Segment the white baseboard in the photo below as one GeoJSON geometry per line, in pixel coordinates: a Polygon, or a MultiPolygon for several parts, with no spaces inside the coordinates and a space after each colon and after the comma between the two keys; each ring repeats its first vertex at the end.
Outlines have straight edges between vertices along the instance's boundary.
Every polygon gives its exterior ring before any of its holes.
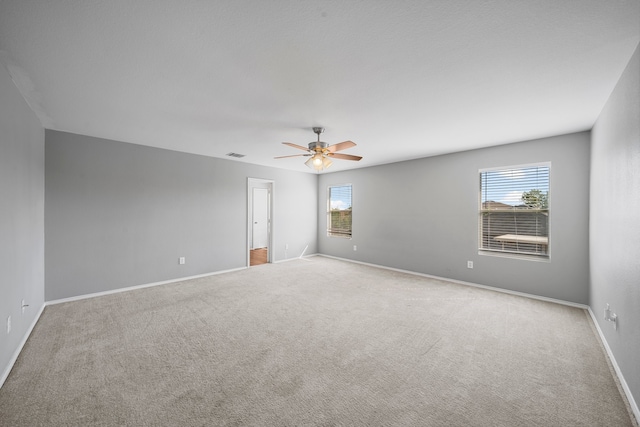
{"type": "Polygon", "coordinates": [[[405,273],[413,275],[445,281],[463,285],[475,287],[508,294],[559,304],[587,310],[589,308],[587,305],[531,294],[495,287],[469,282],[438,276],[390,267],[338,257],[321,254],[318,255],[320,256],[368,266],[405,273]]]}
{"type": "Polygon", "coordinates": [[[46,305],[43,303],[38,312],[17,348],[5,369],[2,373],[2,375],[0,378],[0,389],[3,386],[20,354],[29,337],[43,312],[46,305]]]}
{"type": "Polygon", "coordinates": [[[281,260],[277,260],[273,262],[275,264],[293,261],[303,259],[301,260],[306,260],[307,258],[311,258],[316,256],[320,256],[319,254],[315,253],[316,254],[312,254],[301,256],[283,259],[281,260]]]}
{"type": "Polygon", "coordinates": [[[146,284],[138,285],[106,291],[82,295],[66,298],[48,301],[44,302],[46,306],[51,305],[97,297],[107,295],[124,292],[151,287],[173,283],[194,279],[227,273],[246,269],[248,267],[241,267],[239,268],[225,270],[209,273],[179,278],[163,281],[146,284]]]}
{"type": "MultiPolygon", "coordinates": [[[[129,291],[173,283],[216,275],[247,269],[248,267],[240,267],[238,268],[224,270],[198,275],[184,277],[163,281],[139,285],[94,293],[48,301],[45,302],[45,305],[52,305],[80,300],[129,291]]],[[[313,257],[319,254],[311,254],[303,257],[297,257],[274,261],[274,264],[291,261],[313,257]]]]}
{"type": "MultiPolygon", "coordinates": [[[[316,253],[301,257],[292,258],[275,261],[279,263],[318,256],[400,272],[474,287],[545,301],[579,308],[587,310],[591,317],[623,390],[626,396],[632,411],[638,421],[640,421],[640,411],[634,398],[598,323],[594,313],[589,306],[581,304],[515,291],[468,282],[432,275],[369,263],[316,253]]],[[[192,276],[123,288],[45,302],[41,307],[0,378],[0,388],[2,387],[35,326],[40,318],[46,306],[128,291],[194,279],[243,270],[248,267],[239,268],[192,276]]]]}
{"type": "Polygon", "coordinates": [[[637,421],[640,423],[640,410],[624,377],[611,350],[594,313],[589,306],[588,311],[594,324],[598,334],[617,376],[621,386],[625,394],[632,411],[637,421]]]}
{"type": "Polygon", "coordinates": [[[35,326],[40,318],[46,306],[91,298],[139,289],[167,284],[193,279],[211,276],[246,269],[247,267],[232,269],[197,275],[179,278],[163,281],[117,289],[95,293],[88,294],[44,302],[36,316],[2,374],[0,378],[0,388],[2,387],[7,378],[35,326]]]}
{"type": "Polygon", "coordinates": [[[587,305],[530,294],[463,281],[453,279],[400,269],[369,263],[343,258],[321,254],[319,256],[340,260],[348,262],[370,266],[378,268],[410,274],[423,277],[452,282],[453,283],[486,289],[494,291],[545,301],[587,310],[591,317],[608,356],[627,399],[631,409],[636,419],[640,423],[640,411],[628,385],[603,334],[601,329],[591,308],[587,305]]]}

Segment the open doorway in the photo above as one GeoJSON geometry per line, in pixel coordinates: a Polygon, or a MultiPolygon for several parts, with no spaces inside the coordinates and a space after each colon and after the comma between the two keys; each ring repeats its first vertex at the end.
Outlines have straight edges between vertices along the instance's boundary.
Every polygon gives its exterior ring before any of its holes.
{"type": "Polygon", "coordinates": [[[273,207],[272,204],[273,181],[260,179],[249,178],[248,185],[248,266],[254,266],[272,262],[271,244],[272,226],[271,228],[273,207]]]}

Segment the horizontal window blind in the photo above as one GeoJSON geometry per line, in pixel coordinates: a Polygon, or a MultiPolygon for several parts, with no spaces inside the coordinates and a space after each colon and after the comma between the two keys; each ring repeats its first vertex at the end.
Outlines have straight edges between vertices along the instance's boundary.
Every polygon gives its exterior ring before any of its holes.
{"type": "Polygon", "coordinates": [[[342,185],[340,186],[333,186],[329,187],[328,192],[329,209],[328,210],[328,236],[345,237],[352,237],[352,185],[342,185]]]}
{"type": "Polygon", "coordinates": [[[547,164],[538,166],[515,167],[496,170],[480,171],[480,207],[479,212],[480,250],[513,253],[547,257],[549,244],[549,190],[550,168],[547,164]]]}

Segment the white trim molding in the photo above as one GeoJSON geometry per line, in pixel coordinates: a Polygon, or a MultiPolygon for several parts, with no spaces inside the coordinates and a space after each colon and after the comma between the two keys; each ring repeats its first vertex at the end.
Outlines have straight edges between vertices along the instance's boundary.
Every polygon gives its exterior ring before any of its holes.
{"type": "MultiPolygon", "coordinates": [[[[319,256],[394,271],[405,273],[417,276],[452,282],[453,283],[485,289],[554,303],[578,308],[586,310],[591,318],[621,387],[627,400],[631,414],[640,421],[640,411],[637,404],[597,321],[595,314],[589,306],[581,304],[545,297],[489,286],[442,277],[411,271],[322,254],[311,254],[306,256],[279,260],[275,263],[280,263],[319,256]]],[[[84,295],[44,302],[4,371],[0,379],[0,388],[3,386],[29,337],[40,318],[46,306],[96,297],[150,287],[205,277],[243,270],[248,267],[243,267],[227,270],[157,282],[84,295]]]]}
{"type": "Polygon", "coordinates": [[[163,281],[117,289],[95,293],[87,294],[66,298],[56,300],[46,301],[42,305],[33,321],[3,372],[0,378],[0,388],[3,386],[29,337],[40,318],[46,306],[75,301],[97,297],[107,295],[124,292],[173,283],[205,277],[227,273],[246,269],[248,267],[241,267],[239,268],[231,269],[198,275],[179,278],[163,281]]]}
{"type": "Polygon", "coordinates": [[[601,342],[612,365],[616,376],[624,393],[632,415],[635,416],[636,422],[640,422],[640,411],[628,385],[602,332],[594,314],[591,308],[587,305],[530,294],[489,286],[437,276],[406,270],[399,269],[380,265],[322,254],[317,254],[320,256],[373,267],[410,274],[423,277],[446,281],[458,284],[480,288],[524,297],[578,308],[586,310],[589,314],[594,324],[601,342]]]}
{"type": "Polygon", "coordinates": [[[586,310],[589,308],[587,305],[531,294],[495,287],[469,282],[438,276],[390,267],[338,257],[321,254],[319,256],[335,259],[358,264],[365,265],[388,270],[395,271],[428,278],[450,282],[467,286],[475,287],[508,294],[564,305],[578,308],[586,310]]]}
{"type": "Polygon", "coordinates": [[[13,355],[2,374],[0,378],[0,389],[4,384],[16,362],[23,348],[40,318],[47,303],[43,303],[38,312],[24,336],[22,340],[16,349],[13,355]]]}
{"type": "Polygon", "coordinates": [[[640,411],[638,406],[615,358],[611,349],[608,344],[597,320],[596,316],[589,306],[588,311],[601,341],[612,366],[619,381],[621,388],[624,393],[631,410],[636,419],[636,423],[640,423],[640,411]]]}
{"type": "Polygon", "coordinates": [[[151,287],[184,281],[232,272],[237,271],[244,270],[248,267],[241,267],[239,268],[231,269],[198,275],[190,276],[152,283],[139,285],[100,292],[59,299],[45,302],[45,305],[52,305],[74,301],[97,297],[107,295],[124,292],[151,287]]]}
{"type": "Polygon", "coordinates": [[[293,261],[298,260],[307,260],[308,262],[308,258],[311,258],[317,256],[322,256],[316,253],[314,254],[305,255],[301,254],[300,256],[296,257],[287,258],[275,261],[274,260],[274,264],[276,264],[293,261]]]}

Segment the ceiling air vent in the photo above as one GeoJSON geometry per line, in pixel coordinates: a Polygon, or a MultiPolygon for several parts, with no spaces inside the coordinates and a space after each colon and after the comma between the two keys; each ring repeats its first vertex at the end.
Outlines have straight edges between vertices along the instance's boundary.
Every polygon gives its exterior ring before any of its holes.
{"type": "Polygon", "coordinates": [[[236,158],[240,158],[245,157],[245,155],[232,152],[228,153],[227,152],[226,156],[234,157],[236,158]]]}

